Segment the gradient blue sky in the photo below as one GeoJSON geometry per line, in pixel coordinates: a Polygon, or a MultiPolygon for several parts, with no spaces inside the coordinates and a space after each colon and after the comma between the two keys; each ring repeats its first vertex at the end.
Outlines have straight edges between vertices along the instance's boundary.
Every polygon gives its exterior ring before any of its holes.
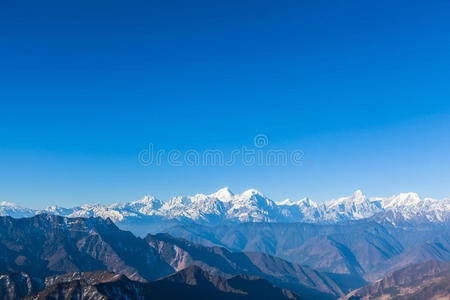
{"type": "Polygon", "coordinates": [[[164,200],[178,194],[210,193],[226,185],[236,192],[255,187],[275,200],[308,196],[317,201],[348,195],[358,188],[370,196],[415,191],[420,195],[441,198],[450,196],[450,1],[163,1],[2,1],[0,5],[0,199],[32,207],[54,204],[69,206],[90,202],[132,201],[150,193],[164,200]],[[235,165],[228,167],[207,166],[177,167],[167,165],[144,167],[138,163],[137,154],[151,142],[158,149],[198,150],[219,149],[227,153],[244,145],[251,147],[254,135],[267,134],[270,147],[287,150],[302,149],[305,153],[303,166],[272,167],[235,165]]]}

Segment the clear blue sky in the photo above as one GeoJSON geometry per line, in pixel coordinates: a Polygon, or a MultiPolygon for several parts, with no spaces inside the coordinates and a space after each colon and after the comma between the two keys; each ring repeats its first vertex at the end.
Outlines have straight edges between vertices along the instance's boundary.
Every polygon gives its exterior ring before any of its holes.
{"type": "Polygon", "coordinates": [[[134,200],[150,193],[164,200],[178,194],[210,193],[226,185],[236,192],[255,187],[275,200],[308,196],[318,201],[346,195],[360,188],[369,196],[414,191],[423,196],[442,198],[450,195],[450,1],[171,1],[2,1],[0,8],[0,199],[32,207],[54,204],[70,206],[88,202],[108,203],[134,200]],[[158,149],[197,150],[218,149],[227,153],[244,145],[251,147],[255,134],[268,135],[269,146],[278,149],[303,149],[305,163],[301,166],[216,166],[176,167],[165,164],[147,167],[140,165],[136,156],[151,143],[158,149]]]}

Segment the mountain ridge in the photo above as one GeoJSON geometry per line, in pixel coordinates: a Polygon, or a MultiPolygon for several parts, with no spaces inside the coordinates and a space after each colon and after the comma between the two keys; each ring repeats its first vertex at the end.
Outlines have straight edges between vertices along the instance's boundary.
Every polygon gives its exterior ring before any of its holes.
{"type": "MultiPolygon", "coordinates": [[[[188,241],[165,234],[149,235],[148,234],[145,239],[160,255],[163,259],[177,271],[182,269],[190,265],[196,265],[214,275],[229,276],[234,276],[240,274],[244,274],[252,276],[264,277],[278,286],[284,288],[294,291],[303,296],[307,295],[311,298],[324,299],[342,296],[352,289],[352,286],[339,285],[331,277],[326,274],[267,254],[255,252],[231,252],[222,247],[208,247],[192,243],[188,241]]],[[[365,284],[364,280],[358,277],[352,278],[358,287],[365,284]]]]}
{"type": "Polygon", "coordinates": [[[366,300],[373,299],[371,300],[410,299],[423,299],[438,300],[450,298],[450,262],[445,262],[432,260],[428,260],[419,264],[412,264],[404,268],[395,271],[389,274],[385,277],[377,281],[353,291],[347,295],[339,299],[346,300],[355,299],[366,300]]]}
{"type": "Polygon", "coordinates": [[[211,247],[217,245],[235,252],[259,252],[266,253],[303,266],[308,266],[318,271],[339,274],[349,274],[361,276],[368,281],[375,280],[383,276],[388,272],[412,263],[418,263],[427,259],[450,260],[450,231],[447,224],[429,224],[410,227],[397,227],[389,223],[383,224],[370,220],[363,219],[339,224],[278,223],[254,223],[224,224],[216,226],[208,226],[196,224],[182,225],[170,228],[166,231],[172,236],[182,238],[191,242],[211,247]]]}
{"type": "Polygon", "coordinates": [[[30,276],[26,273],[7,275],[0,275],[0,284],[3,284],[0,296],[6,300],[20,299],[27,300],[54,299],[123,299],[138,300],[151,299],[155,300],[172,299],[232,299],[241,300],[260,299],[265,295],[272,299],[287,300],[299,300],[303,298],[290,291],[278,288],[262,278],[239,275],[229,278],[214,276],[196,266],[190,267],[151,282],[142,282],[131,280],[124,275],[102,270],[98,270],[86,272],[74,272],[46,277],[44,281],[36,285],[25,285],[19,281],[23,277],[30,283],[30,276]]]}
{"type": "Polygon", "coordinates": [[[164,202],[152,196],[146,196],[139,200],[125,203],[115,203],[110,205],[96,204],[86,204],[71,208],[65,208],[54,205],[41,210],[25,208],[5,201],[0,204],[0,215],[7,215],[15,217],[29,217],[41,213],[45,213],[71,217],[96,217],[109,218],[122,228],[129,229],[138,234],[155,233],[162,231],[160,227],[163,222],[192,223],[214,225],[225,223],[262,222],[301,222],[317,224],[336,224],[348,221],[366,219],[379,219],[397,226],[419,223],[445,223],[450,222],[450,198],[439,200],[428,198],[421,199],[416,193],[402,193],[398,195],[389,197],[367,197],[359,190],[355,191],[353,195],[319,203],[305,197],[297,201],[285,200],[277,203],[253,188],[239,194],[232,193],[229,188],[223,188],[209,195],[203,194],[197,194],[193,196],[178,196],[164,202]],[[147,224],[148,232],[140,232],[139,225],[147,224]]]}
{"type": "MultiPolygon", "coordinates": [[[[148,235],[145,240],[119,228],[109,219],[95,218],[71,218],[46,214],[41,214],[32,217],[16,219],[8,216],[0,217],[0,274],[26,273],[30,276],[4,277],[0,283],[14,281],[18,283],[10,286],[12,291],[17,287],[24,291],[33,290],[33,278],[48,278],[66,273],[72,274],[101,270],[124,275],[131,280],[142,283],[153,281],[194,265],[200,266],[213,275],[229,277],[241,275],[261,277],[281,288],[285,288],[314,299],[334,299],[347,293],[351,288],[338,284],[328,275],[309,268],[297,265],[267,254],[257,253],[233,253],[223,248],[217,247],[209,248],[163,234],[155,236],[148,235]],[[30,281],[26,288],[19,282],[30,281]]],[[[366,283],[362,282],[358,287],[366,283]]]]}

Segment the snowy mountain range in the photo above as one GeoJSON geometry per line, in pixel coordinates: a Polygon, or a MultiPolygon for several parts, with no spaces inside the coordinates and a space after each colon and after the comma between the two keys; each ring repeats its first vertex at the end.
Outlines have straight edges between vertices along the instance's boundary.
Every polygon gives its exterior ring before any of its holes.
{"type": "Polygon", "coordinates": [[[71,217],[96,217],[109,218],[120,225],[122,223],[142,223],[167,221],[186,222],[194,222],[200,224],[214,225],[226,222],[236,223],[243,222],[297,222],[334,224],[352,220],[357,220],[369,218],[376,219],[377,217],[394,224],[401,222],[435,222],[444,223],[450,221],[450,198],[439,200],[428,198],[421,199],[416,193],[403,193],[395,196],[367,198],[360,190],[355,191],[353,195],[319,203],[306,198],[296,201],[286,200],[279,202],[275,202],[254,189],[250,189],[240,194],[234,194],[227,188],[223,188],[211,195],[199,194],[192,196],[177,196],[165,202],[151,196],[146,196],[140,200],[126,203],[118,203],[110,205],[96,204],[88,204],[68,209],[57,206],[51,206],[41,210],[24,208],[8,202],[0,202],[0,215],[6,215],[14,217],[27,217],[42,213],[54,214],[71,217]]]}

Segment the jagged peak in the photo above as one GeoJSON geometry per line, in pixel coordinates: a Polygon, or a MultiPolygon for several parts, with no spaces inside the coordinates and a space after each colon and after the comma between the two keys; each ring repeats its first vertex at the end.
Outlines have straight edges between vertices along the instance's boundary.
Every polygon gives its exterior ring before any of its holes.
{"type": "Polygon", "coordinates": [[[160,200],[158,199],[153,196],[149,195],[145,195],[144,197],[139,200],[133,202],[138,203],[144,203],[158,201],[160,200]]]}
{"type": "Polygon", "coordinates": [[[150,210],[154,208],[158,209],[163,205],[162,201],[153,196],[145,196],[139,200],[127,203],[123,203],[118,205],[114,205],[114,204],[109,207],[114,208],[139,208],[140,213],[141,212],[148,212],[149,208],[150,210]]]}
{"type": "Polygon", "coordinates": [[[234,195],[232,191],[231,191],[229,187],[224,187],[220,189],[214,194],[229,194],[234,195]]]}
{"type": "Polygon", "coordinates": [[[3,200],[0,204],[0,206],[6,206],[11,207],[18,208],[21,207],[15,204],[15,203],[4,201],[3,200]]]}
{"type": "Polygon", "coordinates": [[[307,207],[311,206],[311,205],[316,202],[311,201],[308,197],[305,197],[298,200],[293,201],[288,198],[287,198],[284,200],[276,203],[279,205],[283,205],[292,206],[296,205],[301,206],[307,206],[307,207]]]}
{"type": "Polygon", "coordinates": [[[213,197],[225,202],[231,201],[234,197],[235,196],[233,192],[227,187],[225,187],[218,190],[218,191],[208,196],[213,197]]]}
{"type": "Polygon", "coordinates": [[[341,197],[337,199],[328,201],[324,204],[329,208],[334,207],[334,206],[343,204],[347,206],[348,205],[350,205],[354,203],[361,203],[366,201],[367,200],[366,196],[362,193],[362,191],[358,189],[351,196],[341,197]]]}
{"type": "Polygon", "coordinates": [[[304,221],[316,223],[325,222],[338,222],[366,218],[382,212],[395,211],[399,214],[411,216],[427,214],[438,220],[447,220],[450,216],[450,200],[436,200],[429,198],[421,199],[415,192],[403,193],[389,197],[378,197],[367,198],[360,189],[354,191],[352,195],[324,202],[315,202],[307,198],[296,200],[286,199],[276,203],[255,189],[250,189],[240,194],[233,194],[227,186],[210,195],[200,194],[193,196],[176,196],[165,203],[150,195],[133,202],[118,203],[109,205],[101,204],[87,204],[67,209],[56,205],[50,206],[43,210],[23,208],[13,203],[2,201],[0,207],[0,214],[16,217],[28,217],[42,212],[71,217],[108,217],[117,222],[121,222],[133,217],[154,216],[167,219],[182,218],[190,219],[201,222],[219,222],[230,219],[251,220],[258,218],[258,220],[283,221],[288,220],[294,222],[304,221]]]}
{"type": "Polygon", "coordinates": [[[420,201],[420,198],[418,194],[413,192],[409,192],[405,193],[401,193],[397,196],[396,197],[396,198],[403,199],[417,200],[418,198],[420,201]]]}
{"type": "Polygon", "coordinates": [[[365,198],[364,194],[363,193],[359,188],[358,190],[354,191],[353,195],[355,199],[356,198],[360,198],[364,197],[365,198]]]}
{"type": "Polygon", "coordinates": [[[417,193],[412,192],[408,192],[406,193],[401,193],[397,195],[392,196],[384,201],[383,200],[384,207],[389,208],[387,207],[404,206],[415,205],[421,201],[421,199],[417,193]]]}
{"type": "Polygon", "coordinates": [[[176,203],[180,204],[187,203],[191,202],[191,197],[185,196],[175,196],[170,199],[163,205],[171,205],[176,203]]]}
{"type": "Polygon", "coordinates": [[[66,209],[66,208],[56,205],[50,205],[43,209],[42,212],[51,213],[56,213],[67,212],[71,211],[70,209],[66,209]]]}
{"type": "Polygon", "coordinates": [[[292,201],[288,198],[285,198],[287,199],[277,202],[278,205],[285,205],[289,206],[294,205],[294,202],[292,201]]]}
{"type": "Polygon", "coordinates": [[[249,197],[247,198],[254,196],[254,195],[258,195],[264,197],[264,195],[257,190],[255,189],[249,189],[245,191],[239,196],[243,197],[247,197],[245,198],[249,197]]]}
{"type": "Polygon", "coordinates": [[[46,207],[45,210],[55,210],[61,208],[60,206],[56,205],[50,205],[46,207]]]}
{"type": "Polygon", "coordinates": [[[300,206],[301,205],[308,207],[314,206],[312,207],[317,207],[317,202],[313,201],[308,197],[304,197],[306,198],[303,198],[298,201],[298,205],[300,206]]]}

